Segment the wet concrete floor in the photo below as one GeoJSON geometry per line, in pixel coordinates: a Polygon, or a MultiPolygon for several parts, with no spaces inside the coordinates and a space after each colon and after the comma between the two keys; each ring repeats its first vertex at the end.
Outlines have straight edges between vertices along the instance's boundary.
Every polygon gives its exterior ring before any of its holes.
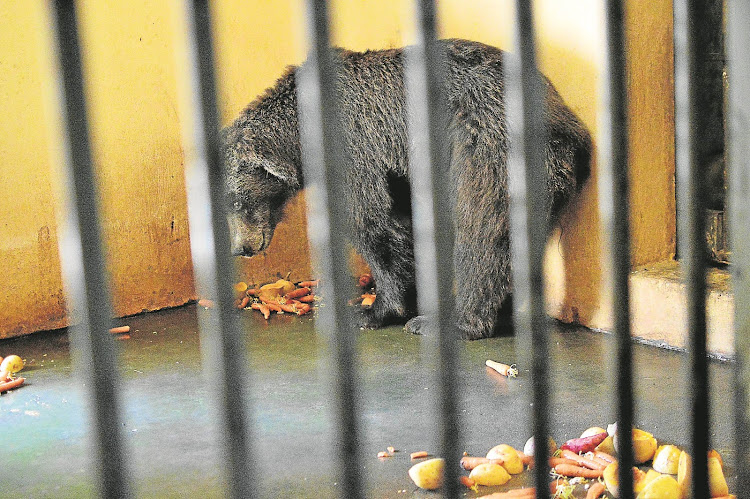
{"type": "MultiPolygon", "coordinates": [[[[134,490],[137,497],[222,497],[225,492],[211,406],[213,379],[202,376],[196,313],[211,313],[189,306],[120,320],[132,328],[130,339],[118,342],[123,383],[124,427],[134,490]]],[[[273,316],[268,323],[255,311],[244,310],[251,369],[251,401],[257,481],[261,497],[338,497],[337,466],[329,384],[332,370],[324,350],[325,342],[315,334],[313,317],[273,316]]],[[[66,330],[0,341],[0,356],[16,353],[26,359],[26,386],[0,396],[0,497],[87,497],[95,495],[85,381],[72,369],[66,330]]],[[[417,489],[407,476],[410,452],[421,450],[436,453],[436,369],[425,338],[407,334],[397,327],[359,332],[359,361],[362,456],[362,470],[367,498],[438,497],[417,489]],[[376,454],[392,445],[399,451],[391,458],[377,459],[376,454]]],[[[529,373],[513,336],[461,343],[459,388],[463,448],[472,455],[483,455],[493,446],[504,442],[521,449],[530,434],[529,373]],[[520,376],[506,380],[483,366],[486,359],[519,363],[520,376]]],[[[552,335],[550,362],[552,381],[552,436],[559,442],[576,437],[589,426],[605,426],[614,420],[612,340],[608,335],[557,325],[552,335]]],[[[654,434],[660,442],[687,445],[689,424],[687,409],[689,384],[683,384],[686,355],[649,346],[634,345],[636,425],[654,434]]],[[[713,360],[709,366],[712,386],[711,443],[724,456],[732,490],[733,478],[732,364],[713,360]]],[[[515,476],[508,486],[521,486],[531,477],[515,476]]],[[[504,489],[486,487],[481,494],[504,489]]],[[[477,496],[467,489],[466,497],[477,496]]]]}

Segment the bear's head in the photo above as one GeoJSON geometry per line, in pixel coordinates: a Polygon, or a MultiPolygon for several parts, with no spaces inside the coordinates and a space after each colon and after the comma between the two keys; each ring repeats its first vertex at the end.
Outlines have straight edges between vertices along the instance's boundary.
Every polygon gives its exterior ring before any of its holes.
{"type": "Polygon", "coordinates": [[[246,129],[231,126],[221,132],[222,157],[225,174],[225,197],[230,236],[231,251],[233,255],[250,257],[265,250],[270,243],[276,226],[283,216],[283,207],[290,198],[300,187],[297,169],[290,163],[278,157],[271,159],[260,150],[257,143],[246,129]]]}

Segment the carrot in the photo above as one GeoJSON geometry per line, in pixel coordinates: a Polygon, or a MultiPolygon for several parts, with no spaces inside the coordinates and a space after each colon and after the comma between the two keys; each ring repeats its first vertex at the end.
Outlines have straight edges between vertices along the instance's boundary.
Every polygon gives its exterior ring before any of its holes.
{"type": "Polygon", "coordinates": [[[606,487],[604,483],[597,481],[590,486],[586,495],[586,499],[597,499],[606,491],[606,487]]]}
{"type": "Polygon", "coordinates": [[[244,292],[249,296],[257,296],[259,289],[257,288],[249,288],[244,292]]]}
{"type": "Polygon", "coordinates": [[[250,302],[250,296],[245,295],[240,302],[238,306],[239,309],[243,309],[247,307],[250,302]]]}
{"type": "Polygon", "coordinates": [[[391,457],[391,455],[387,452],[383,451],[379,451],[377,455],[378,458],[384,458],[391,457]]]}
{"type": "Polygon", "coordinates": [[[498,492],[491,494],[482,496],[478,499],[516,499],[531,498],[536,497],[536,490],[533,486],[528,488],[515,489],[505,492],[498,492]]]}
{"type": "Polygon", "coordinates": [[[310,288],[318,286],[320,282],[320,278],[316,280],[302,281],[298,283],[297,284],[298,287],[306,287],[310,288]]]}
{"type": "Polygon", "coordinates": [[[376,294],[371,294],[367,293],[362,295],[362,299],[361,304],[362,307],[368,307],[372,306],[376,298],[376,294]]]}
{"type": "Polygon", "coordinates": [[[533,461],[533,456],[527,455],[526,454],[522,452],[517,450],[517,455],[518,453],[519,458],[525,466],[530,466],[533,461]]]}
{"type": "Polygon", "coordinates": [[[612,463],[600,457],[597,457],[593,452],[589,452],[589,453],[584,454],[584,457],[588,458],[598,463],[604,467],[612,463]]]}
{"type": "Polygon", "coordinates": [[[429,456],[429,453],[426,451],[415,451],[417,452],[413,452],[409,455],[412,460],[415,459],[423,458],[429,456]]]}
{"type": "Polygon", "coordinates": [[[472,488],[476,487],[475,481],[469,477],[464,475],[463,475],[459,477],[459,479],[460,483],[468,488],[472,488]]]}
{"type": "Polygon", "coordinates": [[[303,315],[311,311],[312,307],[309,305],[310,304],[297,302],[296,304],[297,310],[297,315],[303,315]]]}
{"type": "Polygon", "coordinates": [[[262,297],[260,297],[261,302],[266,305],[269,309],[269,310],[277,312],[281,312],[282,310],[279,303],[269,299],[262,297]]]}
{"type": "Polygon", "coordinates": [[[601,477],[603,474],[603,469],[594,470],[579,466],[563,463],[561,463],[554,466],[554,471],[561,475],[569,477],[579,477],[592,479],[601,477]]]}
{"type": "Polygon", "coordinates": [[[577,462],[578,464],[593,470],[603,469],[607,466],[594,460],[578,454],[566,449],[561,451],[561,457],[565,458],[570,459],[577,462]]]}
{"type": "Polygon", "coordinates": [[[598,458],[610,463],[616,462],[617,460],[615,457],[607,453],[600,451],[596,451],[595,449],[594,454],[597,458],[598,458]]]}
{"type": "Polygon", "coordinates": [[[208,309],[209,308],[214,308],[214,303],[212,300],[206,299],[199,299],[197,303],[198,303],[198,305],[208,309]]]}
{"type": "Polygon", "coordinates": [[[566,464],[570,465],[577,466],[580,464],[578,462],[571,459],[560,457],[553,457],[549,458],[549,466],[553,468],[559,464],[566,464]]]}
{"type": "Polygon", "coordinates": [[[518,370],[515,365],[516,364],[509,365],[497,362],[491,360],[487,360],[485,364],[492,369],[504,376],[511,377],[516,377],[518,374],[518,370]]]}
{"type": "Polygon", "coordinates": [[[125,333],[126,334],[122,334],[115,336],[116,341],[117,340],[127,340],[131,339],[131,336],[129,334],[125,333]]]}
{"type": "Polygon", "coordinates": [[[297,299],[304,296],[309,294],[311,291],[311,289],[307,287],[302,287],[297,289],[296,289],[285,294],[283,298],[290,299],[297,299]]]}
{"type": "Polygon", "coordinates": [[[255,302],[251,304],[251,308],[257,310],[259,310],[263,315],[266,320],[268,320],[270,316],[270,311],[267,305],[263,303],[261,303],[255,302]]]}
{"type": "Polygon", "coordinates": [[[14,379],[10,381],[7,381],[0,383],[0,393],[10,390],[22,385],[25,381],[25,378],[20,377],[14,379]]]}
{"type": "Polygon", "coordinates": [[[460,461],[460,465],[464,470],[470,471],[481,464],[490,463],[490,462],[498,464],[502,466],[505,462],[501,459],[489,459],[485,457],[467,456],[463,456],[460,461]]]}
{"type": "Polygon", "coordinates": [[[305,303],[313,303],[315,299],[315,295],[311,294],[307,294],[307,295],[297,298],[298,301],[305,303]]]}
{"type": "Polygon", "coordinates": [[[116,334],[129,333],[131,329],[130,326],[126,325],[124,326],[120,326],[112,328],[109,329],[109,333],[116,334]]]}
{"type": "Polygon", "coordinates": [[[387,448],[387,452],[391,454],[395,453],[396,452],[395,447],[391,446],[388,446],[387,448]]]}

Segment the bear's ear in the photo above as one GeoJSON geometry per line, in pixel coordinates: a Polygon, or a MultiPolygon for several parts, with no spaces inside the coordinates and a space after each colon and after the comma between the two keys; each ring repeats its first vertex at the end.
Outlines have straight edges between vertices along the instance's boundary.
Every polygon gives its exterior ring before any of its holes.
{"type": "Polygon", "coordinates": [[[297,170],[294,166],[284,162],[279,162],[262,159],[259,166],[269,174],[275,177],[293,189],[300,189],[300,183],[297,170]]]}

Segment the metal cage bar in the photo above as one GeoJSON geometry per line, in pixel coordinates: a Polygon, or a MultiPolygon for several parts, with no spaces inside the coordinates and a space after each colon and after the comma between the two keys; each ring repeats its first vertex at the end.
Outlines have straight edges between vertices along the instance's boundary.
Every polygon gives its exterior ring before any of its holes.
{"type": "Polygon", "coordinates": [[[117,352],[114,340],[107,330],[111,327],[112,312],[108,277],[101,234],[97,182],[90,146],[88,119],[76,11],[73,1],[58,0],[53,3],[59,58],[59,68],[62,86],[62,112],[67,131],[66,137],[64,178],[66,218],[60,222],[60,256],[67,296],[70,301],[68,307],[74,317],[71,332],[76,369],[84,372],[84,378],[90,382],[89,392],[95,436],[96,482],[100,497],[131,497],[131,489],[124,440],[117,352]]]}
{"type": "Polygon", "coordinates": [[[210,313],[199,314],[200,339],[205,373],[218,380],[214,411],[218,419],[223,462],[228,463],[226,475],[229,496],[237,498],[254,497],[256,487],[253,480],[255,465],[252,458],[247,401],[248,366],[244,333],[233,305],[232,285],[234,281],[234,263],[231,258],[224,192],[224,180],[219,141],[219,121],[215,82],[210,12],[207,0],[196,0],[185,5],[185,13],[187,17],[191,84],[189,100],[193,103],[192,118],[193,129],[184,131],[186,142],[194,147],[195,155],[186,162],[186,178],[191,247],[197,290],[201,296],[214,298],[216,305],[210,313]]]}
{"type": "MultiPolygon", "coordinates": [[[[405,76],[410,144],[409,158],[412,199],[412,219],[419,313],[431,322],[430,331],[437,331],[437,376],[434,381],[438,388],[435,402],[437,406],[440,453],[448,464],[460,461],[460,436],[457,403],[456,378],[459,336],[454,321],[455,298],[452,293],[438,293],[437,282],[453,282],[454,208],[451,204],[450,154],[447,133],[447,105],[443,81],[446,75],[441,70],[445,56],[437,37],[435,1],[431,0],[420,0],[415,3],[417,8],[416,23],[418,38],[416,45],[408,48],[405,55],[405,76]]],[[[442,493],[447,497],[459,497],[458,468],[449,464],[445,468],[442,493]]]]}
{"type": "Polygon", "coordinates": [[[611,249],[611,275],[613,286],[614,333],[616,354],[617,420],[618,427],[619,497],[633,498],[633,462],[632,435],[629,429],[633,427],[633,388],[632,345],[630,319],[630,296],[629,281],[631,260],[630,249],[628,147],[628,127],[624,14],[622,0],[606,0],[605,5],[606,61],[601,89],[602,99],[601,113],[602,131],[599,143],[599,203],[603,227],[611,249]]]}
{"type": "MultiPolygon", "coordinates": [[[[545,309],[542,265],[547,236],[546,199],[546,171],[544,155],[546,141],[544,127],[544,92],[541,77],[537,70],[535,33],[533,23],[531,1],[519,0],[515,2],[515,45],[518,55],[506,56],[506,106],[511,144],[508,170],[510,202],[510,215],[514,318],[516,334],[524,352],[531,352],[532,420],[536,463],[547,463],[549,450],[545,444],[549,437],[549,375],[548,371],[549,321],[545,309]]],[[[549,497],[549,470],[545,465],[534,467],[534,481],[537,497],[549,497]]]]}
{"type": "Polygon", "coordinates": [[[706,59],[706,44],[702,38],[700,21],[706,8],[705,0],[674,1],[676,154],[677,203],[678,213],[678,248],[687,286],[688,339],[691,395],[689,411],[691,415],[691,453],[693,461],[693,473],[692,490],[693,497],[708,497],[707,453],[709,448],[709,417],[708,366],[706,351],[706,288],[705,275],[707,260],[705,233],[705,197],[702,193],[703,179],[700,162],[700,134],[705,125],[706,113],[702,113],[699,86],[701,65],[706,59]]]}
{"type": "Polygon", "coordinates": [[[307,187],[308,219],[308,232],[313,253],[321,279],[321,292],[326,298],[328,306],[319,310],[315,327],[321,335],[329,339],[334,367],[333,394],[335,398],[336,423],[339,428],[336,453],[339,458],[338,482],[341,486],[341,497],[363,497],[358,419],[356,352],[356,333],[353,314],[346,302],[352,283],[348,271],[345,231],[334,225],[348,219],[345,203],[347,196],[341,180],[344,160],[343,135],[337,102],[337,90],[335,84],[338,66],[330,45],[328,8],[324,0],[307,0],[307,13],[309,52],[308,62],[297,72],[297,83],[304,176],[307,187]]]}
{"type": "Polygon", "coordinates": [[[728,209],[730,228],[731,267],[735,308],[735,374],[736,468],[738,477],[735,489],[740,492],[737,497],[745,497],[750,489],[750,406],[750,367],[748,356],[750,352],[750,223],[750,157],[750,79],[750,3],[737,1],[726,3],[727,54],[729,83],[727,104],[728,166],[728,209]]]}

